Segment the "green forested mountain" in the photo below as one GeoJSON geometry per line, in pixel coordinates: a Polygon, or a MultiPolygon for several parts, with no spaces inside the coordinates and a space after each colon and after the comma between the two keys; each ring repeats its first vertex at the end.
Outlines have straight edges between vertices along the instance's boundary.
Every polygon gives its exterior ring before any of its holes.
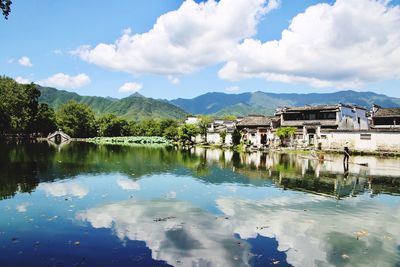
{"type": "Polygon", "coordinates": [[[358,92],[349,90],[332,93],[292,94],[283,94],[260,92],[236,94],[216,93],[208,93],[192,99],[175,99],[170,102],[193,114],[213,114],[221,116],[226,115],[232,115],[241,116],[251,114],[262,114],[269,115],[273,113],[276,108],[286,106],[297,106],[321,104],[331,104],[342,103],[359,105],[370,109],[374,103],[386,107],[400,107],[400,98],[395,98],[384,95],[371,92],[358,92]]]}
{"type": "Polygon", "coordinates": [[[74,100],[79,103],[84,103],[90,106],[98,115],[106,113],[112,113],[130,120],[140,120],[147,117],[158,118],[173,118],[178,119],[186,116],[186,112],[180,108],[172,104],[167,102],[144,97],[139,94],[135,94],[131,96],[121,99],[119,99],[90,96],[81,96],[75,93],[54,89],[56,88],[39,87],[41,92],[40,102],[47,103],[56,110],[63,104],[71,100],[74,100]]]}

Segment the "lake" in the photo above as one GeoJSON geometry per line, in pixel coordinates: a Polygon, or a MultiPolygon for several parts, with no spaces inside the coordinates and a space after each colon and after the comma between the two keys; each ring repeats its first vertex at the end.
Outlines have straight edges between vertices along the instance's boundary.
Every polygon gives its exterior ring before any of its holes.
{"type": "Polygon", "coordinates": [[[298,154],[266,153],[241,154],[230,151],[196,148],[188,150],[180,150],[173,148],[105,146],[83,143],[71,143],[61,147],[45,143],[29,144],[0,144],[0,266],[208,266],[400,266],[400,160],[392,158],[355,157],[350,160],[355,163],[368,163],[368,167],[351,163],[347,171],[340,155],[325,155],[325,162],[319,162],[298,154]]]}

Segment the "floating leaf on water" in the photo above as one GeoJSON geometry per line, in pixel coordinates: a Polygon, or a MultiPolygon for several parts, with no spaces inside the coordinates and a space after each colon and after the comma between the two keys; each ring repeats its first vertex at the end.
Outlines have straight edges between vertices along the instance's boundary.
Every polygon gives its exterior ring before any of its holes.
{"type": "Polygon", "coordinates": [[[340,256],[344,259],[348,259],[351,257],[346,254],[343,254],[340,256]]]}
{"type": "Polygon", "coordinates": [[[361,230],[353,233],[356,235],[357,239],[361,237],[364,237],[369,235],[369,233],[365,230],[361,230]]]}

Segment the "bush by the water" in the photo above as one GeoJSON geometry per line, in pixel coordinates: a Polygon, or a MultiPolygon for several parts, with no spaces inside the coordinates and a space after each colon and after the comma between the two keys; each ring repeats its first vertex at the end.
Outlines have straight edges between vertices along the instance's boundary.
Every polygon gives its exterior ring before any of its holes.
{"type": "Polygon", "coordinates": [[[164,137],[159,137],[135,136],[131,136],[129,137],[99,137],[87,139],[88,142],[90,142],[98,144],[114,144],[133,145],[172,145],[171,141],[164,137]]]}

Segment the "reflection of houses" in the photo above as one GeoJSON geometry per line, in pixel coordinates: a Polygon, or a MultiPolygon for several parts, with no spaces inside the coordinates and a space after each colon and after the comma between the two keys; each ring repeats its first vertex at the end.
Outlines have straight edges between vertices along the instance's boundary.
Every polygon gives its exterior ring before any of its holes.
{"type": "Polygon", "coordinates": [[[371,114],[371,127],[377,129],[399,128],[400,128],[400,108],[383,108],[377,105],[374,105],[371,114]]]}
{"type": "Polygon", "coordinates": [[[258,147],[271,145],[275,141],[275,136],[273,132],[279,125],[279,118],[275,117],[270,117],[258,115],[251,115],[242,119],[237,125],[237,129],[241,131],[243,136],[243,141],[248,141],[254,146],[258,147]]]}
{"type": "Polygon", "coordinates": [[[341,104],[335,105],[321,105],[297,107],[289,107],[278,109],[276,115],[280,117],[282,127],[293,127],[297,128],[297,139],[301,139],[309,144],[316,144],[318,139],[325,138],[324,131],[339,130],[369,130],[368,122],[366,114],[366,109],[360,107],[341,104]]]}
{"type": "Polygon", "coordinates": [[[232,134],[234,131],[236,127],[236,123],[235,121],[227,120],[215,120],[208,125],[207,134],[207,143],[212,144],[220,144],[222,143],[221,132],[226,132],[225,143],[226,144],[228,145],[232,144],[232,134]]]}

